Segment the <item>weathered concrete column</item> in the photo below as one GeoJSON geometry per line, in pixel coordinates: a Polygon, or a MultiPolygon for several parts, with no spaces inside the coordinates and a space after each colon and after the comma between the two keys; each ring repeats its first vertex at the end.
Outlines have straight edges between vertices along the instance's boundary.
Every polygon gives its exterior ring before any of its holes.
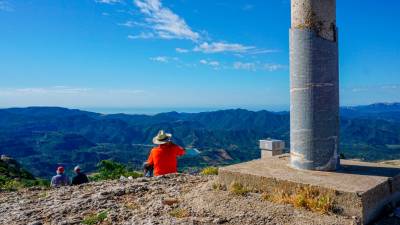
{"type": "Polygon", "coordinates": [[[290,96],[291,100],[290,111],[290,138],[291,148],[290,155],[291,166],[298,169],[319,170],[328,171],[337,169],[339,165],[338,149],[339,143],[339,112],[338,63],[338,38],[336,24],[336,0],[291,0],[290,56],[290,96]]]}

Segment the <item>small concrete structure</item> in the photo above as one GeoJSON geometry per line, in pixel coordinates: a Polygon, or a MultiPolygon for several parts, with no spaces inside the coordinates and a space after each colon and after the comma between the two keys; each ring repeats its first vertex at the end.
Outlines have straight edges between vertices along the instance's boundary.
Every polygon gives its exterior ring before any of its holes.
{"type": "Polygon", "coordinates": [[[280,140],[271,139],[267,139],[265,140],[260,140],[261,157],[262,159],[268,157],[270,157],[283,154],[284,148],[285,148],[285,144],[284,142],[280,140]]]}
{"type": "Polygon", "coordinates": [[[371,163],[346,160],[341,160],[341,168],[335,172],[304,170],[299,170],[292,168],[289,164],[289,155],[285,154],[280,156],[271,157],[225,167],[219,169],[219,181],[223,184],[229,186],[232,182],[236,182],[240,183],[250,190],[262,192],[267,194],[277,190],[283,190],[289,194],[300,187],[311,187],[315,188],[321,192],[327,192],[334,193],[333,199],[337,213],[341,215],[358,217],[364,225],[374,220],[379,214],[384,206],[400,199],[400,168],[384,164],[371,163]]]}

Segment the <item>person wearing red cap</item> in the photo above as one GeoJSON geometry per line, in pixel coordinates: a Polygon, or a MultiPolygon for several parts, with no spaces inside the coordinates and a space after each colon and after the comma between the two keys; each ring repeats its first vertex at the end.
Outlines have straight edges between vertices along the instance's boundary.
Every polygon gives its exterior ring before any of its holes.
{"type": "Polygon", "coordinates": [[[51,186],[53,187],[68,186],[70,183],[68,176],[64,174],[64,167],[60,166],[56,169],[57,175],[53,176],[51,182],[51,186]]]}

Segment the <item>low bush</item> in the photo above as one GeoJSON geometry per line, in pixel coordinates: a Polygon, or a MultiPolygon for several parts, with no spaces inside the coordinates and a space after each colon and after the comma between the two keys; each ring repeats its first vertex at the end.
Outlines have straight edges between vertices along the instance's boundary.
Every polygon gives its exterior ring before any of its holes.
{"type": "Polygon", "coordinates": [[[40,179],[31,179],[33,180],[27,179],[15,179],[8,178],[4,176],[0,176],[0,190],[3,191],[17,191],[23,188],[34,187],[34,186],[39,187],[48,187],[50,186],[50,182],[46,180],[40,179]]]}
{"type": "Polygon", "coordinates": [[[118,179],[122,176],[127,177],[131,177],[135,178],[143,176],[143,174],[132,170],[129,170],[125,165],[109,160],[101,160],[97,166],[98,168],[98,172],[88,177],[93,181],[108,180],[113,180],[118,179]]]}
{"type": "Polygon", "coordinates": [[[97,214],[94,214],[87,216],[83,219],[82,224],[89,225],[94,225],[104,221],[107,217],[108,215],[107,211],[104,211],[97,214]]]}
{"type": "Polygon", "coordinates": [[[207,167],[203,169],[200,173],[202,175],[218,175],[218,168],[216,167],[207,167]]]}

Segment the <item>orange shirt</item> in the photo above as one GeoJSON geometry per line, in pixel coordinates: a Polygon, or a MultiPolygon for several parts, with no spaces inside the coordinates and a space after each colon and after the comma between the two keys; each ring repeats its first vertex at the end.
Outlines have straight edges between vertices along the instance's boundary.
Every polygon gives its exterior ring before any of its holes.
{"type": "Polygon", "coordinates": [[[154,166],[154,175],[157,176],[172,173],[176,173],[177,171],[177,156],[181,156],[185,154],[185,150],[181,147],[175,144],[171,143],[167,143],[153,148],[150,153],[147,163],[154,166]]]}

